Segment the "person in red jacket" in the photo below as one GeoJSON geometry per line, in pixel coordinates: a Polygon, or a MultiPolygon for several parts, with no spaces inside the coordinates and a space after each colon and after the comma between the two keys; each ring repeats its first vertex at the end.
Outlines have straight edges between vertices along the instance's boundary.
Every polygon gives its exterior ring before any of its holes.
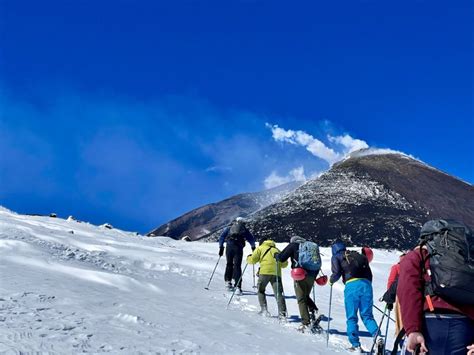
{"type": "Polygon", "coordinates": [[[428,275],[422,275],[422,260],[425,260],[425,270],[429,269],[429,261],[427,249],[418,247],[406,255],[400,264],[400,274],[398,283],[397,294],[400,303],[403,322],[407,337],[407,350],[414,353],[418,346],[422,354],[427,352],[431,355],[466,355],[468,351],[466,347],[474,342],[474,306],[454,304],[446,301],[438,296],[431,296],[431,304],[428,304],[423,292],[425,283],[428,279],[428,275]]]}
{"type": "Polygon", "coordinates": [[[399,262],[396,264],[392,265],[387,283],[387,290],[390,289],[391,285],[396,281],[399,275],[400,271],[400,263],[405,255],[406,255],[406,253],[402,253],[399,258],[399,262]]]}
{"type": "MultiPolygon", "coordinates": [[[[398,283],[398,280],[400,272],[400,263],[405,255],[406,255],[406,253],[402,253],[399,258],[399,262],[396,264],[394,264],[391,268],[389,276],[387,283],[387,290],[391,289],[393,283],[397,281],[398,283]]],[[[394,309],[395,315],[395,336],[397,336],[402,328],[403,328],[403,323],[401,318],[399,302],[397,298],[395,301],[394,309]]],[[[395,291],[397,286],[395,286],[394,285],[395,291]]]]}

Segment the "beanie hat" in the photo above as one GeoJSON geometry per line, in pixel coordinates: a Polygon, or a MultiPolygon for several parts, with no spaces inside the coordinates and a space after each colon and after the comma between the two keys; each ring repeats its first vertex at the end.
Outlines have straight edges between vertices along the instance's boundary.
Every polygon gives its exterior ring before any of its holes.
{"type": "Polygon", "coordinates": [[[304,237],[297,236],[293,236],[292,238],[291,236],[290,243],[301,243],[306,242],[306,239],[302,238],[304,237]]]}

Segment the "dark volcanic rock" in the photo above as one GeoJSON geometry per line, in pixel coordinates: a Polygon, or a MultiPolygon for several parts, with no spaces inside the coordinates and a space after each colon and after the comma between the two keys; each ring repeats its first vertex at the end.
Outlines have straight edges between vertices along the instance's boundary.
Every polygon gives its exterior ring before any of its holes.
{"type": "Polygon", "coordinates": [[[429,219],[438,218],[453,218],[474,226],[474,187],[416,160],[400,154],[355,156],[337,164],[329,171],[317,179],[309,181],[279,202],[256,213],[249,224],[251,231],[259,237],[272,237],[279,241],[288,241],[292,235],[300,235],[326,246],[339,237],[351,245],[369,245],[373,247],[405,249],[413,246],[419,235],[419,230],[422,224],[429,219]]]}
{"type": "Polygon", "coordinates": [[[191,211],[163,225],[148,233],[148,236],[168,236],[172,238],[179,239],[185,236],[189,236],[191,240],[196,240],[207,236],[211,233],[224,227],[237,217],[246,217],[250,216],[257,211],[269,205],[278,201],[301,185],[301,182],[292,182],[278,187],[260,192],[240,194],[219,202],[206,205],[191,211]]]}

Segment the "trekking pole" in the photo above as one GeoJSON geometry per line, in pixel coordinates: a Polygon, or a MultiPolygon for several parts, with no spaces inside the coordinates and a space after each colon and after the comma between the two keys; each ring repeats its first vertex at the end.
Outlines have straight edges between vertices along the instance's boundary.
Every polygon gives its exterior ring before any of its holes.
{"type": "Polygon", "coordinates": [[[227,309],[228,308],[231,302],[240,283],[245,272],[248,265],[248,263],[247,262],[243,270],[239,279],[236,284],[236,287],[235,287],[231,297],[227,305],[227,309]]]}
{"type": "Polygon", "coordinates": [[[253,272],[253,287],[254,289],[258,286],[256,286],[255,277],[255,264],[252,264],[253,272]]]}
{"type": "Polygon", "coordinates": [[[332,293],[333,287],[331,284],[330,289],[329,307],[328,318],[327,336],[327,346],[328,348],[329,338],[329,334],[330,326],[331,316],[332,298],[332,293]]]}
{"type": "MultiPolygon", "coordinates": [[[[372,306],[381,313],[384,314],[385,312],[380,309],[380,308],[375,305],[372,306]]],[[[390,320],[395,323],[395,320],[393,318],[389,317],[390,320]]]]}
{"type": "MultiPolygon", "coordinates": [[[[387,342],[388,332],[390,322],[388,319],[387,321],[385,333],[385,339],[383,349],[383,354],[385,354],[385,350],[387,342]]],[[[389,307],[388,309],[388,313],[387,317],[390,318],[390,315],[391,311],[389,307]]]]}
{"type": "Polygon", "coordinates": [[[277,304],[278,314],[279,316],[280,314],[279,295],[279,275],[278,270],[279,262],[277,259],[276,264],[276,294],[275,296],[277,304]]]}
{"type": "Polygon", "coordinates": [[[386,315],[386,313],[384,310],[382,317],[378,326],[376,335],[374,337],[373,343],[370,352],[370,354],[372,354],[377,340],[378,334],[379,336],[381,326],[386,315]]]}
{"type": "Polygon", "coordinates": [[[205,288],[206,290],[210,290],[209,289],[210,284],[215,272],[221,258],[221,256],[219,256],[218,260],[211,275],[211,276],[207,285],[205,288]]]}

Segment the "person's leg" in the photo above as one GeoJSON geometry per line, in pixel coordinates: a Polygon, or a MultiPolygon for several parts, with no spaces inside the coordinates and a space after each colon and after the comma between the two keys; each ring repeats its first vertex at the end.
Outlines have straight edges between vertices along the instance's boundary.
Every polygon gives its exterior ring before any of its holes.
{"type": "Polygon", "coordinates": [[[304,325],[309,325],[310,323],[310,318],[307,305],[307,299],[305,279],[300,281],[295,281],[294,284],[296,298],[298,303],[299,311],[303,326],[304,325]]]}
{"type": "Polygon", "coordinates": [[[344,292],[344,299],[346,315],[347,333],[350,342],[352,346],[356,347],[360,346],[358,323],[358,319],[357,312],[359,308],[360,300],[359,293],[357,285],[358,281],[354,281],[346,284],[344,292]]]}
{"type": "MultiPolygon", "coordinates": [[[[439,355],[450,354],[447,351],[449,328],[449,319],[442,317],[431,317],[423,319],[423,334],[425,341],[425,343],[430,355],[439,355]]],[[[468,352],[466,350],[462,353],[464,355],[468,352]]]]}
{"type": "Polygon", "coordinates": [[[267,303],[265,293],[265,289],[271,278],[271,276],[269,275],[259,275],[258,281],[257,284],[257,288],[258,300],[262,311],[268,310],[267,309],[267,303]]]}
{"type": "Polygon", "coordinates": [[[318,308],[315,303],[312,299],[311,299],[310,294],[307,299],[307,303],[309,311],[312,312],[317,312],[318,310],[318,308]]]}
{"type": "Polygon", "coordinates": [[[474,342],[474,322],[466,317],[460,318],[449,317],[438,315],[438,317],[431,315],[426,315],[423,322],[424,328],[423,333],[428,350],[430,355],[442,355],[446,354],[455,355],[465,355],[467,352],[466,347],[474,342]]]}
{"type": "Polygon", "coordinates": [[[378,326],[374,318],[373,313],[373,294],[372,285],[369,281],[361,280],[356,282],[359,289],[358,291],[360,296],[360,314],[363,322],[365,326],[372,336],[373,337],[377,334],[378,330],[378,326]]]}
{"type": "Polygon", "coordinates": [[[226,282],[231,282],[233,274],[234,255],[235,255],[234,249],[231,245],[227,244],[226,247],[226,266],[225,273],[224,277],[226,282]]]}
{"type": "Polygon", "coordinates": [[[241,289],[242,285],[242,281],[241,279],[242,271],[241,267],[243,255],[243,249],[237,248],[236,248],[235,252],[233,268],[233,276],[235,283],[236,283],[240,280],[239,284],[238,285],[236,284],[235,286],[241,289]]]}
{"type": "Polygon", "coordinates": [[[287,313],[286,302],[283,293],[283,287],[281,277],[278,277],[278,284],[277,281],[277,276],[273,275],[271,277],[271,283],[275,296],[276,294],[277,300],[277,304],[280,317],[284,315],[286,317],[287,313]],[[278,285],[278,289],[277,291],[277,287],[278,285]]]}
{"type": "Polygon", "coordinates": [[[312,293],[315,277],[316,276],[307,276],[304,281],[305,281],[305,293],[307,294],[306,303],[309,312],[312,313],[318,311],[318,309],[315,303],[311,298],[311,291],[312,293]]]}
{"type": "Polygon", "coordinates": [[[449,354],[460,355],[465,355],[467,351],[466,352],[466,347],[474,343],[474,321],[470,320],[470,319],[466,317],[464,318],[456,318],[450,319],[449,325],[448,342],[447,341],[448,347],[447,351],[449,354]]]}

